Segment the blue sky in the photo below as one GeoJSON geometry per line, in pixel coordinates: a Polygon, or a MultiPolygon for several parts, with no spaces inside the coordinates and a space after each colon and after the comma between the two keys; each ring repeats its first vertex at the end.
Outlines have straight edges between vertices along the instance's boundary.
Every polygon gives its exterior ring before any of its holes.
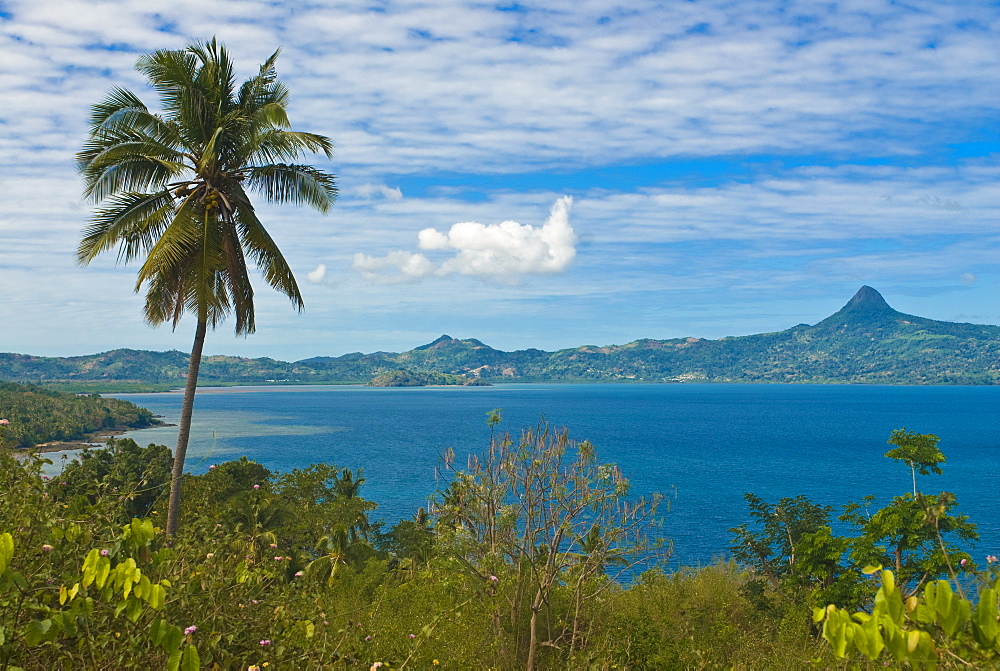
{"type": "Polygon", "coordinates": [[[133,67],[138,55],[216,36],[229,47],[246,77],[279,46],[278,72],[292,91],[292,126],[332,137],[337,155],[314,163],[337,174],[341,195],[331,214],[261,206],[263,219],[299,278],[307,308],[302,314],[261,284],[257,291],[257,334],[236,338],[229,323],[210,334],[205,351],[293,360],[319,355],[410,349],[443,334],[477,338],[502,350],[620,344],[639,338],[716,337],[771,331],[820,320],[840,308],[863,283],[876,287],[900,311],[945,320],[1000,324],[1000,4],[993,2],[786,2],[778,0],[651,2],[364,2],[0,0],[0,86],[4,101],[0,111],[0,351],[65,356],[119,348],[189,350],[194,322],[152,329],[141,320],[142,297],[132,292],[136,267],[116,266],[113,254],[83,269],[72,255],[93,203],[84,202],[72,159],[84,138],[87,109],[115,85],[129,87],[154,107],[157,100],[133,67]]]}

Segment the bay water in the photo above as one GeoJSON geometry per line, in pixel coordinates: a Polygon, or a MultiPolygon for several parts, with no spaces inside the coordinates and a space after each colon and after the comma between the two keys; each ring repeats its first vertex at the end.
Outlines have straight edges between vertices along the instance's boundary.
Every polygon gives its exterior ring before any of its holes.
{"type": "MultiPolygon", "coordinates": [[[[373,388],[360,386],[318,386],[201,388],[197,396],[186,470],[199,474],[215,463],[245,456],[279,472],[323,462],[363,471],[362,495],[380,505],[371,517],[391,523],[410,517],[447,483],[436,469],[443,450],[454,448],[461,466],[468,454],[483,452],[488,445],[487,412],[500,408],[504,427],[514,435],[544,419],[556,427],[568,427],[571,439],[592,441],[602,462],[617,462],[631,482],[633,495],[659,491],[670,500],[662,533],[674,543],[673,566],[698,566],[729,555],[730,528],[749,520],[743,492],[752,492],[768,501],[802,494],[839,512],[843,504],[873,493],[878,506],[911,489],[910,471],[904,464],[885,458],[889,433],[898,428],[939,435],[946,462],[943,475],[918,476],[918,488],[927,493],[954,492],[961,511],[978,524],[981,538],[974,555],[1000,554],[1000,487],[1000,387],[687,384],[516,384],[482,387],[373,388]]],[[[116,395],[146,407],[170,423],[178,422],[182,392],[116,395]]],[[[176,426],[129,432],[138,443],[176,444],[176,426]]]]}

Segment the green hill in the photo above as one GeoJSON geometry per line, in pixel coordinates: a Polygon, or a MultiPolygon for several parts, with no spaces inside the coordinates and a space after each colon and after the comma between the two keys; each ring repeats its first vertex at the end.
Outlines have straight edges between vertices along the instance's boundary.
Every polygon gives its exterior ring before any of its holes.
{"type": "Polygon", "coordinates": [[[150,411],[125,400],[103,398],[97,395],[81,396],[59,392],[31,385],[23,385],[0,381],[0,446],[17,447],[29,447],[51,441],[79,441],[97,432],[120,430],[128,428],[144,428],[160,424],[150,411]]]}
{"type": "MultiPolygon", "coordinates": [[[[205,384],[246,384],[368,382],[379,376],[402,370],[455,375],[488,382],[588,381],[866,383],[901,384],[997,384],[1000,380],[1000,326],[938,321],[901,313],[891,308],[876,290],[864,285],[841,310],[814,325],[801,324],[779,332],[710,340],[690,337],[663,340],[642,339],[622,345],[584,346],[551,352],[533,349],[504,352],[475,339],[457,339],[447,335],[407,352],[352,353],[336,357],[317,357],[291,363],[268,359],[215,356],[204,358],[199,379],[205,384]]],[[[119,350],[86,357],[56,358],[0,353],[0,379],[38,382],[119,384],[128,383],[182,384],[187,365],[184,353],[119,350]]]]}

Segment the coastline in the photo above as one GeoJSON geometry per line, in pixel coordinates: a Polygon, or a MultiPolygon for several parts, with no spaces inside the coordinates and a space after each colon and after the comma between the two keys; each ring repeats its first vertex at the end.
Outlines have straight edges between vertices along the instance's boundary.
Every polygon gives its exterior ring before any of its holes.
{"type": "Polygon", "coordinates": [[[152,428],[161,428],[175,425],[161,422],[161,423],[145,427],[117,427],[110,429],[105,429],[87,434],[83,439],[67,441],[50,441],[26,448],[19,447],[11,448],[15,455],[26,455],[30,453],[45,453],[69,451],[95,447],[106,443],[108,438],[122,435],[129,432],[152,428]]]}

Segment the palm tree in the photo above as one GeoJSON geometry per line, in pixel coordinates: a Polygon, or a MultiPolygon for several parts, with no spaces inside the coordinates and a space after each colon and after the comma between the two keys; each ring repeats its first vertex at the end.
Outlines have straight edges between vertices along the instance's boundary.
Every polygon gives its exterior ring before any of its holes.
{"type": "Polygon", "coordinates": [[[85,266],[101,253],[117,247],[119,260],[126,263],[144,256],[134,291],[146,286],[145,320],[153,326],[169,320],[175,329],[185,311],[195,315],[197,322],[183,401],[171,486],[167,530],[173,536],[178,528],[182,476],[201,357],[207,327],[214,328],[233,312],[237,335],[255,331],[253,293],[246,264],[249,257],[268,283],[301,310],[304,302],[290,267],[258,218],[247,192],[254,192],[270,202],[306,204],[326,213],[337,198],[333,176],[313,167],[292,162],[310,151],[332,156],[332,143],[326,136],[292,131],[286,114],[288,91],[277,77],[274,67],[277,51],[260,66],[260,71],[237,88],[228,51],[214,39],[179,50],[161,50],[141,57],[136,66],[159,95],[162,112],[151,112],[133,92],[117,87],[92,108],[89,137],[76,157],[88,197],[101,205],[84,229],[77,253],[78,262],[85,266]]]}

